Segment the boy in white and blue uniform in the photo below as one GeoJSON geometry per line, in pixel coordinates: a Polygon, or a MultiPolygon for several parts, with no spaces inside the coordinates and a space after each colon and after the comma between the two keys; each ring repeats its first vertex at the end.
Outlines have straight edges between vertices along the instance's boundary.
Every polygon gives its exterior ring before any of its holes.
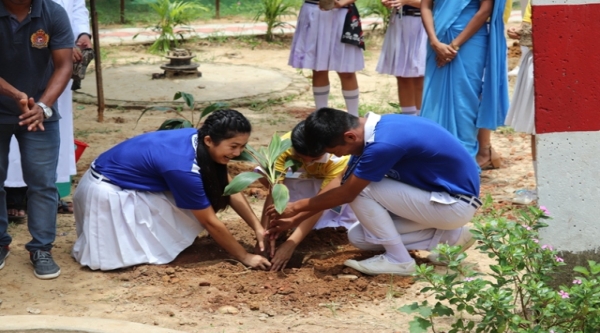
{"type": "MultiPolygon", "coordinates": [[[[365,118],[357,118],[338,110],[323,108],[312,113],[307,119],[305,125],[305,137],[310,138],[313,146],[322,145],[322,150],[339,156],[349,154],[353,155],[339,186],[311,199],[302,200],[289,204],[282,217],[295,216],[349,202],[359,221],[350,228],[348,234],[350,242],[358,248],[372,250],[386,250],[385,254],[361,261],[349,260],[344,264],[367,274],[388,274],[409,275],[415,272],[415,262],[407,250],[432,250],[440,243],[462,246],[464,250],[475,242],[466,226],[481,203],[479,199],[479,177],[477,166],[464,147],[450,133],[434,122],[422,118],[403,115],[378,115],[370,112],[365,118]]],[[[287,226],[277,220],[272,228],[274,233],[287,226]]],[[[431,255],[430,259],[437,262],[437,255],[431,255]]]]}

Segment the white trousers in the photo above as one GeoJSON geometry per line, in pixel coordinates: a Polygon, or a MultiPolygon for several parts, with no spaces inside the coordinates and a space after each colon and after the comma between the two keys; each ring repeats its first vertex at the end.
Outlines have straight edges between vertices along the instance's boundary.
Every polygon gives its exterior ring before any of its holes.
{"type": "Polygon", "coordinates": [[[385,177],[382,181],[370,183],[350,205],[359,221],[350,228],[348,232],[349,240],[355,247],[366,250],[383,250],[383,245],[393,245],[403,243],[408,250],[430,250],[436,247],[445,234],[460,228],[470,221],[476,212],[476,208],[467,203],[457,199],[444,192],[428,192],[385,177]]]}

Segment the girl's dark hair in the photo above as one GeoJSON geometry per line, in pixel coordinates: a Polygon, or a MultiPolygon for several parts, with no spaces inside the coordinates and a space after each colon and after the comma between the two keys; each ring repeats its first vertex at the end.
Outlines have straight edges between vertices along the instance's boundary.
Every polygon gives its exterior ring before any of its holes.
{"type": "Polygon", "coordinates": [[[200,172],[204,186],[204,189],[215,212],[224,209],[229,205],[230,196],[223,196],[224,190],[228,183],[228,174],[227,165],[217,163],[212,159],[204,142],[204,137],[209,136],[214,144],[216,145],[239,134],[251,133],[251,125],[247,118],[239,112],[235,110],[225,109],[227,110],[218,110],[209,115],[198,130],[198,144],[196,154],[196,159],[200,168],[200,172]]]}
{"type": "Polygon", "coordinates": [[[304,129],[305,121],[303,120],[296,125],[293,129],[291,133],[291,138],[292,146],[296,152],[302,155],[313,157],[319,157],[323,155],[323,151],[317,147],[309,146],[305,139],[304,129]]]}

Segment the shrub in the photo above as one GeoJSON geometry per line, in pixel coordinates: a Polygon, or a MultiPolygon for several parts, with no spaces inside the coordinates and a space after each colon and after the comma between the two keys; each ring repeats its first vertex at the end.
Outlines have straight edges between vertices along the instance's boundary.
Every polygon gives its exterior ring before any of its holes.
{"type": "Polygon", "coordinates": [[[436,273],[433,267],[425,265],[418,266],[416,276],[429,284],[420,291],[434,294],[438,302],[432,305],[425,301],[401,307],[399,311],[417,314],[410,324],[410,333],[425,332],[430,328],[436,333],[436,317],[454,317],[449,333],[466,332],[526,332],[583,333],[600,332],[600,285],[598,279],[600,264],[589,260],[589,268],[577,267],[573,270],[580,274],[570,285],[563,285],[553,289],[549,283],[558,267],[565,264],[551,245],[540,245],[538,230],[548,226],[542,221],[550,217],[545,207],[531,207],[527,210],[521,211],[518,219],[514,221],[493,212],[474,222],[473,235],[479,242],[477,249],[495,260],[495,264],[490,265],[491,274],[477,273],[469,267],[461,264],[467,255],[459,252],[460,246],[439,245],[440,256],[450,263],[446,274],[436,273]]]}

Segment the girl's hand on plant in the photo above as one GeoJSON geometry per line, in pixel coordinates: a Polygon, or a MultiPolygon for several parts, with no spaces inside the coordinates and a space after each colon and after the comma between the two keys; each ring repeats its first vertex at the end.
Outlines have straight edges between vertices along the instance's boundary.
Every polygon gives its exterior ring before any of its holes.
{"type": "Polygon", "coordinates": [[[281,233],[285,231],[294,228],[299,224],[292,218],[286,218],[284,219],[272,219],[270,223],[269,229],[267,229],[266,234],[270,235],[271,239],[277,239],[281,233]]]}
{"type": "Polygon", "coordinates": [[[277,271],[281,270],[286,267],[286,266],[294,251],[296,247],[295,243],[289,240],[280,245],[275,252],[272,251],[272,258],[271,263],[272,265],[270,271],[277,271]]]}
{"type": "Polygon", "coordinates": [[[242,261],[244,265],[256,269],[266,270],[271,267],[271,263],[264,257],[260,255],[253,254],[247,253],[243,259],[242,261]]]}
{"type": "Polygon", "coordinates": [[[265,232],[264,228],[260,227],[262,228],[257,228],[257,230],[255,230],[256,239],[257,241],[256,250],[257,250],[261,251],[258,253],[264,253],[265,251],[265,244],[264,240],[265,236],[265,232]]]}

